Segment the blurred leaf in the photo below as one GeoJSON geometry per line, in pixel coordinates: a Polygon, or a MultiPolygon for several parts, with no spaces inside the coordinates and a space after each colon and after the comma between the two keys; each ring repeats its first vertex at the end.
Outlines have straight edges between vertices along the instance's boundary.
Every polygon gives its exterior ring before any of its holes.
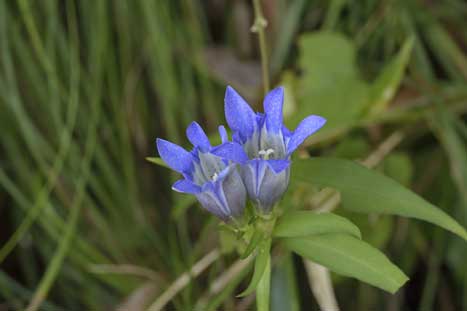
{"type": "Polygon", "coordinates": [[[287,253],[286,255],[279,259],[272,270],[271,283],[271,311],[281,311],[285,310],[292,311],[300,311],[299,296],[295,274],[292,253],[287,253]]]}
{"type": "Polygon", "coordinates": [[[332,153],[333,157],[345,158],[352,159],[360,159],[369,152],[370,148],[369,143],[362,137],[358,136],[356,137],[346,137],[346,139],[340,140],[334,149],[333,149],[332,153]]]}
{"type": "Polygon", "coordinates": [[[421,29],[433,54],[441,64],[448,75],[454,80],[458,79],[463,80],[467,79],[467,59],[464,52],[457,44],[443,26],[424,11],[425,15],[421,27],[421,29]]]}
{"type": "Polygon", "coordinates": [[[190,207],[197,202],[196,196],[190,195],[176,195],[178,196],[174,196],[174,204],[171,213],[174,220],[179,220],[181,216],[185,215],[185,213],[189,207],[190,207]]]}
{"type": "Polygon", "coordinates": [[[318,32],[300,36],[299,42],[300,54],[299,65],[303,74],[298,85],[297,95],[299,102],[300,113],[297,113],[290,123],[295,124],[304,117],[311,114],[317,114],[327,118],[328,122],[322,131],[328,131],[338,126],[344,126],[358,119],[368,101],[369,95],[369,86],[360,78],[355,61],[355,48],[352,42],[340,34],[328,32],[318,32]]]}
{"type": "Polygon", "coordinates": [[[271,273],[266,271],[269,262],[270,254],[269,254],[271,246],[271,239],[264,239],[258,246],[257,251],[255,262],[254,271],[252,278],[249,285],[243,292],[238,295],[238,297],[243,297],[248,295],[255,291],[257,287],[265,272],[271,273]]]}
{"type": "Polygon", "coordinates": [[[268,251],[267,255],[265,268],[257,287],[256,291],[256,295],[257,311],[270,311],[270,289],[271,267],[271,257],[268,251]]]}
{"type": "Polygon", "coordinates": [[[387,64],[385,66],[371,87],[370,92],[370,114],[377,114],[385,110],[398,89],[400,83],[405,69],[409,61],[414,41],[412,37],[407,39],[397,55],[387,64]]]}
{"type": "Polygon", "coordinates": [[[221,251],[223,254],[227,254],[233,252],[236,248],[237,241],[237,237],[233,231],[226,228],[220,227],[219,228],[219,240],[221,251]]]}
{"type": "Polygon", "coordinates": [[[377,173],[351,161],[333,158],[313,158],[311,159],[295,161],[291,180],[311,183],[326,187],[331,187],[341,191],[343,207],[358,212],[391,214],[415,218],[427,221],[440,226],[454,233],[467,240],[467,231],[444,212],[388,177],[377,173]]]}
{"type": "Polygon", "coordinates": [[[333,0],[329,1],[329,7],[326,13],[326,14],[323,25],[322,24],[322,29],[329,30],[335,27],[339,19],[340,14],[342,10],[345,6],[347,1],[345,0],[333,0]]]}
{"type": "Polygon", "coordinates": [[[272,50],[271,61],[271,70],[273,74],[279,72],[286,60],[289,51],[293,45],[292,45],[294,37],[300,25],[301,17],[304,11],[306,4],[306,0],[297,0],[291,2],[286,11],[283,18],[281,18],[281,24],[279,28],[279,32],[275,46],[272,50]]]}
{"type": "Polygon", "coordinates": [[[233,292],[237,287],[240,282],[245,278],[250,269],[251,265],[249,264],[238,272],[237,274],[232,277],[232,278],[225,286],[216,296],[212,297],[208,300],[206,304],[200,303],[196,306],[195,310],[202,310],[211,311],[220,310],[221,308],[219,307],[223,302],[232,297],[233,292]]]}
{"type": "MultiPolygon", "coordinates": [[[[440,141],[449,161],[449,168],[450,178],[454,184],[449,187],[457,190],[458,203],[456,210],[460,222],[467,226],[467,146],[464,142],[460,133],[456,129],[456,116],[447,111],[443,105],[437,104],[434,112],[430,116],[430,120],[433,130],[440,141]]],[[[467,269],[465,263],[465,258],[467,254],[467,245],[457,240],[451,240],[447,249],[447,262],[457,278],[460,282],[465,282],[467,274],[467,269]]],[[[458,119],[462,122],[462,118],[458,119]]]]}
{"type": "Polygon", "coordinates": [[[413,167],[409,156],[406,153],[398,152],[397,153],[393,153],[387,156],[384,160],[382,165],[384,173],[389,177],[395,180],[406,187],[410,186],[412,180],[413,174],[413,167]]]}
{"type": "Polygon", "coordinates": [[[281,80],[278,85],[282,85],[285,89],[284,94],[284,98],[283,111],[284,119],[288,119],[296,113],[297,105],[294,91],[297,80],[292,71],[285,71],[281,76],[281,80]]]}
{"type": "Polygon", "coordinates": [[[277,224],[274,229],[273,234],[276,237],[303,237],[311,235],[315,235],[331,233],[339,233],[352,235],[360,239],[361,235],[359,228],[345,218],[331,213],[318,214],[311,211],[292,211],[280,217],[277,224]]]}
{"type": "Polygon", "coordinates": [[[387,257],[377,249],[362,241],[351,236],[339,234],[328,234],[326,235],[316,236],[304,238],[287,238],[283,240],[286,247],[304,257],[326,267],[335,272],[346,276],[353,277],[392,293],[396,292],[408,279],[402,271],[389,261],[387,257]]]}
{"type": "Polygon", "coordinates": [[[450,161],[449,163],[450,167],[450,173],[454,182],[457,187],[465,209],[467,210],[467,145],[463,143],[461,136],[456,132],[455,125],[456,117],[441,105],[437,103],[435,112],[431,114],[431,119],[430,117],[431,124],[443,147],[450,161]]]}

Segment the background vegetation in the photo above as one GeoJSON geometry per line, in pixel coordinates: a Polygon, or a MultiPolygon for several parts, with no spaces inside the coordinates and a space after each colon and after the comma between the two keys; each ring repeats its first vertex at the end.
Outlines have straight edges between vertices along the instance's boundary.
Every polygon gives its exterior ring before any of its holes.
{"type": "MultiPolygon", "coordinates": [[[[192,197],[171,193],[170,184],[175,178],[166,169],[150,164],[144,157],[155,156],[155,137],[162,137],[185,145],[184,128],[195,119],[214,134],[217,123],[223,123],[223,93],[228,83],[259,108],[262,96],[260,59],[256,35],[250,32],[254,13],[250,1],[128,1],[92,1],[0,1],[0,241],[0,293],[3,309],[17,309],[70,310],[143,309],[163,298],[171,301],[167,308],[181,310],[246,310],[252,308],[253,297],[234,298],[247,285],[243,279],[249,272],[249,265],[239,263],[218,231],[218,221],[198,207],[192,197]],[[189,275],[177,280],[208,254],[209,268],[189,282],[189,275]]],[[[272,85],[285,85],[287,122],[292,127],[308,113],[324,115],[329,121],[326,129],[307,144],[301,155],[330,155],[361,160],[408,186],[467,226],[467,28],[467,4],[461,0],[427,1],[420,0],[308,1],[263,0],[272,85]]],[[[363,238],[384,251],[411,279],[395,296],[353,280],[337,277],[333,279],[338,302],[343,310],[467,310],[467,246],[460,239],[434,226],[390,216],[352,214],[336,209],[361,227],[363,238]]],[[[273,264],[271,309],[275,310],[317,309],[303,262],[276,249],[273,264]]],[[[313,197],[311,188],[288,194],[290,202],[312,208],[338,207],[338,199],[313,197]]]]}

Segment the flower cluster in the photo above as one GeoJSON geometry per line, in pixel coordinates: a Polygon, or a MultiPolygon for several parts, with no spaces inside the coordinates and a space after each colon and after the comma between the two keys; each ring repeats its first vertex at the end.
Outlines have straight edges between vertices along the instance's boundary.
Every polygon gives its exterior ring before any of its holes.
{"type": "Polygon", "coordinates": [[[225,127],[219,126],[222,144],[212,147],[203,129],[195,121],[188,127],[186,133],[189,140],[195,147],[190,152],[179,146],[162,139],[156,141],[160,157],[174,170],[182,174],[184,178],[173,184],[173,190],[184,193],[194,194],[205,209],[225,221],[241,216],[248,196],[260,213],[269,213],[286,190],[289,182],[291,155],[306,138],[318,130],[325,124],[326,120],[319,116],[311,115],[304,119],[294,131],[289,131],[283,123],[282,111],[284,96],[283,88],[279,87],[269,92],[263,101],[264,113],[255,113],[243,98],[232,88],[228,85],[225,96],[225,114],[227,123],[232,131],[232,138],[230,142],[225,127]]]}

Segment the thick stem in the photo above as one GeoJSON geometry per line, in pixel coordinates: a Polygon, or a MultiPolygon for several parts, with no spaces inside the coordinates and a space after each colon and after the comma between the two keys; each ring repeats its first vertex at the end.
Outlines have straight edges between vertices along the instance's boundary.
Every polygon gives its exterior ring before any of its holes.
{"type": "Polygon", "coordinates": [[[255,19],[254,23],[251,29],[252,32],[258,33],[259,42],[261,59],[262,68],[263,84],[264,92],[266,95],[270,88],[269,77],[269,73],[267,48],[264,28],[267,26],[267,20],[264,18],[261,7],[260,0],[253,0],[255,19]]]}

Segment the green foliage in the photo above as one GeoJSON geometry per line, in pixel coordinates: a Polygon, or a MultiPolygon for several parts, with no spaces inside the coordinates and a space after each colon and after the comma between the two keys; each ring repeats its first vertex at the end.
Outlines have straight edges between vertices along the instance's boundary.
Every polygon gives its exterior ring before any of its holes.
{"type": "Polygon", "coordinates": [[[271,300],[270,305],[272,311],[278,311],[285,310],[296,311],[300,310],[299,297],[297,282],[292,255],[289,253],[279,259],[276,265],[275,264],[271,274],[271,292],[270,296],[271,300]]]}
{"type": "MultiPolygon", "coordinates": [[[[247,288],[237,296],[241,297],[246,296],[254,292],[259,287],[260,282],[266,282],[263,278],[269,278],[271,266],[270,265],[270,252],[272,240],[269,238],[264,239],[258,244],[256,256],[255,260],[254,273],[250,282],[247,288]]],[[[266,286],[263,283],[261,286],[266,286]]],[[[265,293],[262,294],[265,295],[265,293]]]]}
{"type": "Polygon", "coordinates": [[[258,51],[249,31],[251,18],[247,2],[220,0],[216,6],[208,6],[199,1],[89,1],[89,0],[0,1],[0,208],[2,212],[0,297],[6,309],[26,309],[35,296],[41,310],[118,309],[143,310],[177,284],[178,279],[208,253],[221,245],[222,256],[199,276],[191,278],[170,300],[164,309],[187,310],[252,309],[250,298],[240,299],[235,295],[249,284],[256,292],[260,309],[293,310],[306,309],[313,298],[298,259],[293,261],[291,250],[347,276],[352,276],[392,292],[405,282],[405,276],[381,254],[386,253],[410,276],[419,275],[395,297],[348,282],[334,282],[338,301],[345,310],[366,310],[369,305],[379,309],[467,309],[466,242],[436,227],[390,215],[401,215],[426,220],[465,237],[466,218],[467,202],[466,55],[466,4],[461,0],[445,2],[401,1],[265,1],[271,77],[285,86],[287,124],[292,127],[307,114],[321,114],[329,119],[324,132],[308,142],[320,142],[298,153],[362,160],[377,150],[392,131],[404,132],[404,142],[384,155],[376,169],[404,186],[349,161],[326,159],[294,160],[292,169],[294,181],[282,202],[274,231],[251,223],[250,232],[218,231],[217,221],[199,208],[194,197],[171,193],[172,177],[155,156],[154,139],[161,136],[183,145],[185,125],[196,119],[218,140],[215,124],[225,123],[220,113],[225,85],[242,82],[247,100],[260,106],[258,51]],[[258,265],[251,280],[249,264],[236,269],[239,256],[251,253],[258,265]],[[340,191],[342,200],[331,188],[319,193],[316,186],[329,186],[340,191]],[[318,214],[324,206],[334,214],[318,214]],[[270,241],[267,252],[257,251],[270,241]]]}
{"type": "Polygon", "coordinates": [[[270,310],[270,289],[271,267],[271,257],[272,256],[268,255],[265,268],[257,287],[256,292],[256,302],[258,311],[266,311],[270,310]]]}
{"type": "Polygon", "coordinates": [[[414,41],[413,38],[408,38],[396,56],[389,62],[385,66],[382,71],[373,83],[370,90],[370,114],[376,114],[381,113],[387,109],[391,99],[393,98],[398,88],[403,76],[404,71],[409,61],[414,41]]]}
{"type": "Polygon", "coordinates": [[[467,240],[467,231],[448,215],[420,197],[392,180],[351,161],[332,158],[314,158],[314,159],[295,161],[292,180],[299,182],[307,182],[326,187],[331,187],[339,190],[342,196],[343,207],[350,210],[359,212],[389,214],[415,218],[427,221],[442,227],[454,233],[467,240]]]}
{"type": "Polygon", "coordinates": [[[303,73],[297,88],[299,104],[298,112],[292,119],[291,124],[305,115],[316,114],[326,117],[328,121],[324,131],[329,131],[351,125],[364,117],[368,108],[370,114],[377,114],[387,109],[389,102],[393,97],[399,86],[405,69],[408,63],[413,44],[413,39],[408,39],[399,52],[392,60],[388,62],[374,82],[370,84],[362,79],[361,75],[356,63],[356,52],[354,44],[348,39],[340,34],[329,32],[321,32],[304,35],[300,38],[300,54],[299,65],[303,73]]]}
{"type": "Polygon", "coordinates": [[[321,214],[317,214],[311,211],[293,211],[287,213],[279,219],[279,220],[273,231],[273,235],[278,238],[289,237],[302,237],[311,235],[315,235],[333,233],[339,233],[352,235],[357,238],[361,239],[361,234],[359,228],[347,220],[347,219],[331,213],[321,214]]]}
{"type": "Polygon", "coordinates": [[[312,114],[324,116],[328,121],[323,131],[329,131],[338,127],[346,126],[358,120],[368,102],[369,96],[369,89],[367,84],[360,76],[355,61],[355,49],[351,41],[342,35],[325,32],[302,35],[299,42],[300,50],[299,65],[303,73],[297,88],[298,99],[299,103],[297,111],[290,123],[296,124],[296,122],[305,116],[312,114]]]}
{"type": "Polygon", "coordinates": [[[394,293],[408,280],[407,276],[388,260],[386,256],[375,248],[364,242],[351,236],[339,234],[324,234],[326,235],[313,236],[302,238],[287,238],[283,240],[284,245],[291,250],[308,259],[327,267],[334,272],[347,276],[354,277],[370,284],[376,286],[392,293],[394,293]]]}

